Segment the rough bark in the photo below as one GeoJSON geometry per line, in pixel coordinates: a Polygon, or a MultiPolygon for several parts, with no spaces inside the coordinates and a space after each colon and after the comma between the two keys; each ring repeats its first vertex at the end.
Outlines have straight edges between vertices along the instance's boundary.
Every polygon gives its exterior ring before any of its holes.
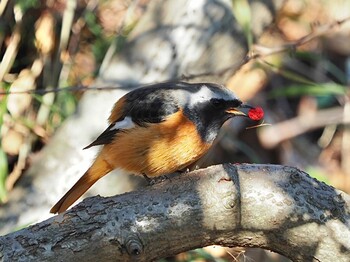
{"type": "Polygon", "coordinates": [[[272,250],[286,256],[295,261],[350,261],[350,196],[310,177],[306,173],[290,167],[269,165],[237,165],[225,164],[180,175],[140,190],[109,198],[95,197],[87,199],[69,211],[27,228],[0,238],[0,256],[3,261],[85,261],[150,261],[200,247],[215,244],[227,246],[259,247],[272,250]]]}
{"type": "MultiPolygon", "coordinates": [[[[107,118],[114,102],[127,91],[130,86],[142,83],[158,82],[187,75],[211,71],[216,72],[224,68],[237,64],[232,70],[236,69],[245,56],[248,49],[243,32],[232,13],[231,0],[198,0],[194,1],[178,0],[171,0],[165,1],[153,0],[146,13],[128,39],[123,51],[104,60],[96,86],[123,86],[124,88],[114,91],[88,91],[81,100],[77,112],[65,122],[34,162],[30,169],[24,175],[11,193],[9,203],[0,209],[0,234],[11,232],[15,228],[49,217],[48,211],[50,207],[82,175],[92,161],[97,152],[98,148],[92,148],[88,150],[80,150],[98,136],[107,126],[107,118]]],[[[275,12],[281,5],[283,1],[268,1],[251,1],[254,36],[258,37],[273,20],[275,12]]],[[[109,175],[98,182],[87,194],[94,195],[100,193],[106,196],[131,190],[137,183],[130,184],[130,176],[117,176],[109,175]]],[[[207,81],[224,83],[227,79],[228,74],[220,76],[210,75],[205,78],[194,79],[198,81],[207,81]]]]}

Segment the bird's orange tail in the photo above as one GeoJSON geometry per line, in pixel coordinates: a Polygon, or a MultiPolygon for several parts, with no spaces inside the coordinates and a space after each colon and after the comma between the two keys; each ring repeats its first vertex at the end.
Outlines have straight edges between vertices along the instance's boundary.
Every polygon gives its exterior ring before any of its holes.
{"type": "Polygon", "coordinates": [[[94,183],[112,170],[113,168],[99,155],[96,159],[92,165],[78,181],[74,185],[55,205],[51,208],[50,213],[61,213],[68,209],[71,205],[85,193],[94,183]]]}

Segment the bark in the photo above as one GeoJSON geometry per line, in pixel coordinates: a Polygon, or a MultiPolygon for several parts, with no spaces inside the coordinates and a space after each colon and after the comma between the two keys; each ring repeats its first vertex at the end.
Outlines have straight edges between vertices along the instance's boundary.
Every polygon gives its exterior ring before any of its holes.
{"type": "Polygon", "coordinates": [[[140,190],[108,198],[96,197],[88,198],[67,212],[37,224],[0,238],[0,256],[3,261],[80,261],[149,261],[173,255],[183,251],[214,244],[229,246],[259,247],[280,253],[295,261],[349,261],[350,253],[350,196],[323,183],[292,167],[269,165],[239,165],[225,164],[180,175],[140,190]]]}
{"type": "MultiPolygon", "coordinates": [[[[232,65],[232,71],[222,75],[210,75],[194,80],[225,83],[230,73],[236,69],[245,56],[248,49],[243,31],[232,14],[232,4],[230,0],[198,0],[194,1],[178,0],[171,0],[165,1],[153,0],[146,13],[128,39],[122,52],[118,53],[111,52],[113,56],[105,58],[96,86],[123,86],[120,90],[100,92],[88,91],[80,101],[78,111],[65,122],[34,162],[30,169],[24,175],[11,193],[9,203],[0,208],[0,234],[8,233],[19,227],[49,217],[48,210],[74,183],[84,172],[88,168],[97,152],[98,148],[92,148],[83,152],[82,148],[96,138],[107,126],[107,118],[112,106],[130,87],[143,83],[160,82],[168,79],[210,71],[214,73],[232,65]]],[[[252,29],[255,37],[259,37],[265,27],[272,22],[275,13],[284,1],[265,1],[251,1],[252,13],[252,29]]],[[[102,194],[106,196],[131,190],[136,186],[137,182],[130,183],[130,176],[118,176],[109,175],[98,182],[87,194],[91,195],[102,194]]]]}

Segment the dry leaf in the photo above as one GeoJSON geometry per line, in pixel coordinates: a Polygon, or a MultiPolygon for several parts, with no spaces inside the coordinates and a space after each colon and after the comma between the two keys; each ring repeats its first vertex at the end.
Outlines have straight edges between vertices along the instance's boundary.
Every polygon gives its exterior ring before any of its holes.
{"type": "MultiPolygon", "coordinates": [[[[16,118],[20,116],[27,110],[31,103],[32,97],[30,94],[26,93],[22,93],[18,94],[11,94],[8,96],[8,100],[7,107],[12,116],[12,117],[16,118]]],[[[12,84],[10,88],[10,92],[24,92],[35,88],[35,78],[31,71],[27,69],[23,69],[20,73],[18,77],[12,84]]]]}
{"type": "Polygon", "coordinates": [[[53,15],[49,12],[44,12],[40,18],[38,20],[35,25],[35,37],[36,39],[35,44],[37,48],[42,54],[47,55],[51,53],[54,47],[55,43],[55,36],[54,29],[55,21],[53,15]]]}
{"type": "Polygon", "coordinates": [[[23,142],[23,135],[20,133],[12,129],[9,129],[3,137],[1,143],[3,151],[10,155],[17,155],[19,154],[19,150],[23,142]]]}

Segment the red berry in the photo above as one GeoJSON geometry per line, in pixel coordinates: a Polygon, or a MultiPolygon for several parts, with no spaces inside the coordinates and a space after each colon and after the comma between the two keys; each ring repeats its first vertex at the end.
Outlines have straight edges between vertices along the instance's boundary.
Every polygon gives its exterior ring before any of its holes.
{"type": "Polygon", "coordinates": [[[261,120],[264,116],[264,112],[262,108],[261,107],[257,107],[255,108],[251,108],[248,113],[249,118],[256,121],[261,120]]]}

